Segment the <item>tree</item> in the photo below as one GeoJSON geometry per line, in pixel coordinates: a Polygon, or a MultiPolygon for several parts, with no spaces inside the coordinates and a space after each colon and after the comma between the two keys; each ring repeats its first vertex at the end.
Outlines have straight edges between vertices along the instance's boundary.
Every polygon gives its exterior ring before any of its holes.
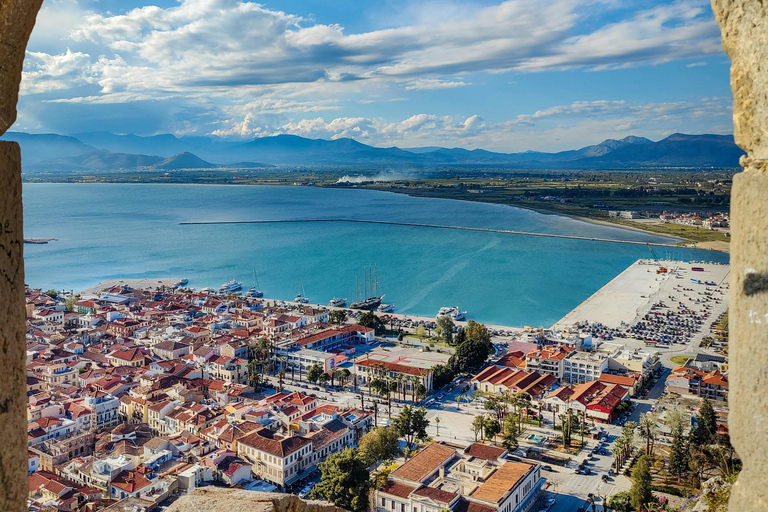
{"type": "Polygon", "coordinates": [[[44,293],[53,299],[57,299],[58,297],[58,292],[54,289],[49,289],[44,293]]]}
{"type": "Polygon", "coordinates": [[[340,310],[333,310],[329,312],[329,320],[336,325],[340,325],[346,321],[347,316],[344,310],[338,309],[340,310]]]}
{"type": "Polygon", "coordinates": [[[518,447],[518,435],[519,437],[518,425],[515,419],[512,415],[506,415],[504,423],[503,447],[509,451],[512,451],[518,447]]]}
{"type": "Polygon", "coordinates": [[[670,448],[669,463],[669,473],[679,479],[690,470],[690,455],[686,439],[683,432],[682,424],[676,424],[672,431],[672,443],[670,448]]]}
{"type": "Polygon", "coordinates": [[[318,377],[318,383],[319,383],[324,386],[331,380],[331,376],[327,373],[323,372],[322,371],[318,377]]]}
{"type": "Polygon", "coordinates": [[[307,372],[306,377],[307,381],[317,384],[320,380],[320,376],[325,374],[323,368],[322,364],[318,363],[312,365],[307,372]]]}
{"type": "Polygon", "coordinates": [[[378,462],[396,458],[400,453],[399,437],[397,432],[392,426],[383,426],[374,428],[360,438],[358,449],[358,453],[361,459],[366,465],[370,466],[378,462]]]}
{"type": "Polygon", "coordinates": [[[436,333],[438,337],[439,337],[448,344],[451,344],[453,339],[453,330],[455,326],[453,321],[450,316],[442,315],[437,318],[436,323],[436,333]]]}
{"type": "Polygon", "coordinates": [[[74,310],[74,304],[80,300],[80,296],[78,295],[71,295],[66,299],[65,304],[65,309],[70,312],[74,310]]]}
{"type": "Polygon", "coordinates": [[[630,496],[628,492],[623,491],[617,493],[609,499],[607,504],[608,508],[613,510],[617,512],[631,512],[630,496]]]}
{"type": "Polygon", "coordinates": [[[433,388],[438,389],[451,382],[455,376],[455,374],[449,366],[439,364],[432,367],[433,377],[433,388]]]}
{"type": "Polygon", "coordinates": [[[358,324],[364,327],[369,327],[374,329],[378,331],[381,327],[382,324],[380,318],[376,316],[373,311],[366,311],[361,314],[358,320],[358,324]]]}
{"type": "Polygon", "coordinates": [[[439,425],[441,421],[440,417],[438,416],[437,415],[434,419],[436,427],[436,436],[439,437],[439,425]]]}
{"type": "Polygon", "coordinates": [[[638,511],[642,511],[646,510],[647,504],[653,500],[653,496],[651,486],[650,459],[648,455],[643,455],[638,460],[632,471],[632,486],[629,492],[630,498],[630,502],[633,508],[638,511]]]}
{"type": "Polygon", "coordinates": [[[701,404],[699,413],[697,416],[697,422],[696,426],[691,433],[691,442],[698,446],[713,444],[717,439],[717,424],[714,410],[709,399],[703,398],[701,404]]]}
{"type": "Polygon", "coordinates": [[[398,434],[406,443],[408,449],[413,450],[416,440],[424,440],[428,439],[426,429],[429,425],[429,420],[426,418],[427,410],[423,408],[416,409],[410,405],[406,405],[397,417],[393,421],[392,425],[398,434]]]}
{"type": "Polygon", "coordinates": [[[477,415],[473,420],[471,425],[471,429],[475,435],[475,443],[478,439],[478,435],[482,436],[484,431],[485,419],[485,415],[477,415]]]}
{"type": "Polygon", "coordinates": [[[347,381],[350,377],[352,375],[349,369],[345,368],[341,368],[343,369],[338,370],[337,374],[339,381],[340,385],[343,386],[347,381]]]}
{"type": "Polygon", "coordinates": [[[641,436],[646,440],[646,455],[651,455],[653,451],[654,443],[658,432],[657,421],[655,416],[651,413],[647,413],[640,415],[639,424],[641,431],[641,436]]]}
{"type": "Polygon", "coordinates": [[[348,448],[340,452],[329,455],[325,461],[318,464],[321,474],[321,481],[314,486],[311,492],[312,499],[324,499],[333,503],[342,508],[356,512],[365,512],[368,508],[368,494],[370,487],[370,472],[367,465],[358,457],[354,449],[348,448]]]}
{"type": "Polygon", "coordinates": [[[498,419],[494,418],[487,418],[484,425],[484,434],[487,439],[495,439],[496,435],[500,434],[501,428],[500,423],[498,419]]]}
{"type": "Polygon", "coordinates": [[[465,334],[468,341],[475,341],[484,344],[490,344],[491,336],[485,325],[477,323],[473,320],[469,320],[465,328],[465,334]]]}

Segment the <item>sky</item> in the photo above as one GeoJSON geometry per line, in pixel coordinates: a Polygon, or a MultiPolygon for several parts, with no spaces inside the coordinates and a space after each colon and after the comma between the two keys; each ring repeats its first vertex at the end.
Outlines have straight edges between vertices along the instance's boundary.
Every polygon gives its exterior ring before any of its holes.
{"type": "Polygon", "coordinates": [[[422,0],[266,0],[263,4],[241,0],[45,0],[27,49],[15,131],[69,134],[98,131],[144,135],[167,133],[244,140],[285,133],[324,139],[347,137],[376,146],[481,148],[506,152],[532,150],[553,151],[578,148],[608,139],[636,135],[658,140],[672,133],[732,133],[729,61],[722,48],[718,28],[707,0],[422,0]]]}

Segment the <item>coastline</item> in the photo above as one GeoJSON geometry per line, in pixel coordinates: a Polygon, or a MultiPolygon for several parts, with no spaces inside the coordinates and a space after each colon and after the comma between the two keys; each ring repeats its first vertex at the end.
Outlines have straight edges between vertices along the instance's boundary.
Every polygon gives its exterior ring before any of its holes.
{"type": "MultiPolygon", "coordinates": [[[[441,198],[451,200],[492,204],[502,204],[512,207],[529,210],[541,214],[565,217],[595,225],[624,229],[669,239],[674,242],[682,248],[716,251],[729,254],[729,242],[697,242],[672,235],[658,232],[642,228],[638,226],[629,226],[623,223],[612,222],[608,220],[598,219],[550,209],[538,208],[528,205],[523,205],[512,203],[496,203],[465,198],[441,198]]],[[[368,189],[384,192],[407,195],[411,197],[427,197],[437,199],[441,197],[426,196],[408,193],[407,191],[388,189],[382,189],[373,187],[368,189]]]]}

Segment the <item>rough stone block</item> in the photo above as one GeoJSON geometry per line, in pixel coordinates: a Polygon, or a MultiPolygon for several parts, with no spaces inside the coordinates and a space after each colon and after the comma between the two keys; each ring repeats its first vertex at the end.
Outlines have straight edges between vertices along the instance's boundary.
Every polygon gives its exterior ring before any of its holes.
{"type": "Polygon", "coordinates": [[[26,382],[25,367],[25,326],[22,205],[21,161],[19,145],[14,142],[0,141],[0,366],[0,431],[3,441],[0,445],[0,509],[4,512],[21,512],[26,510],[27,484],[26,382]]]}
{"type": "Polygon", "coordinates": [[[743,461],[744,467],[732,491],[728,509],[735,512],[768,511],[768,437],[768,326],[768,230],[765,225],[768,220],[768,173],[748,166],[744,171],[734,177],[731,204],[731,274],[729,323],[730,327],[729,364],[729,424],[732,442],[743,461]]]}
{"type": "Polygon", "coordinates": [[[0,5],[0,135],[6,132],[16,119],[16,108],[24,56],[28,40],[35,23],[37,15],[43,0],[1,0],[0,5]]]}
{"type": "Polygon", "coordinates": [[[768,2],[760,0],[712,0],[713,9],[721,30],[723,45],[732,62],[731,71],[731,86],[734,98],[734,106],[733,113],[735,142],[753,158],[761,160],[768,160],[768,2]]]}

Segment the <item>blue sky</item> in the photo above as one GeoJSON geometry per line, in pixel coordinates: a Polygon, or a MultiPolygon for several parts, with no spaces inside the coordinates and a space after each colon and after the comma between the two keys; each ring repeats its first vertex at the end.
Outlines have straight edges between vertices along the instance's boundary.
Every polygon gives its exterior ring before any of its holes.
{"type": "Polygon", "coordinates": [[[731,107],[728,64],[708,1],[605,0],[413,1],[377,0],[277,0],[260,3],[237,0],[136,1],[132,0],[46,0],[29,44],[15,131],[73,134],[98,130],[145,135],[164,133],[243,139],[288,133],[317,138],[351,137],[371,145],[409,147],[434,145],[507,151],[572,149],[610,138],[638,135],[657,140],[671,133],[731,133],[731,107]]]}

